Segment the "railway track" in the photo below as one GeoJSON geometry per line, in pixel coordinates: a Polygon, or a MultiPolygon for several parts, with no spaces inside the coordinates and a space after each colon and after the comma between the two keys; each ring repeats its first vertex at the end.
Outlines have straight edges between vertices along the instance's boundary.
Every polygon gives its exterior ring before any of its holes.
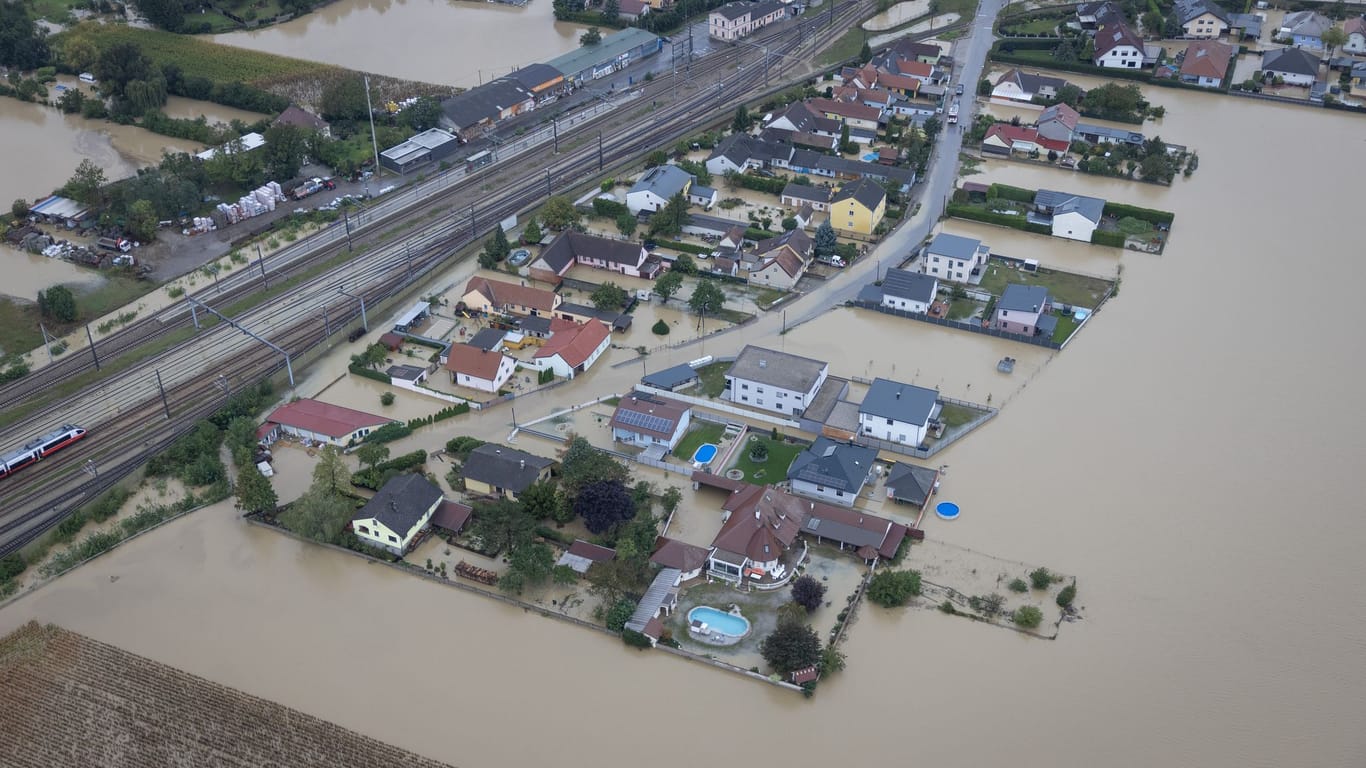
{"type": "MultiPolygon", "coordinates": [[[[222,323],[146,361],[138,370],[118,374],[66,402],[48,408],[20,423],[24,430],[59,416],[91,428],[91,440],[32,466],[0,487],[0,554],[17,549],[53,525],[78,504],[95,496],[222,404],[222,381],[231,386],[255,381],[285,366],[280,356],[222,323]],[[100,470],[97,477],[88,476],[82,468],[92,461],[100,470]],[[156,377],[166,389],[164,406],[156,377]]],[[[406,241],[362,254],[325,274],[300,284],[268,305],[247,311],[238,320],[295,356],[315,348],[359,317],[359,303],[334,292],[339,283],[371,304],[405,291],[505,217],[531,206],[545,196],[545,177],[579,180],[597,171],[600,163],[614,163],[687,133],[701,122],[719,118],[734,100],[753,91],[761,73],[757,67],[725,77],[745,56],[713,57],[708,67],[694,66],[695,75],[718,75],[717,84],[704,83],[696,93],[665,105],[656,112],[656,120],[615,137],[601,159],[595,146],[575,149],[552,160],[548,168],[535,167],[480,201],[479,215],[472,219],[452,218],[415,231],[406,241]]],[[[844,31],[841,24],[826,30],[783,30],[771,37],[786,38],[771,46],[769,55],[788,55],[805,41],[819,51],[822,40],[844,31]]],[[[463,185],[419,204],[423,210],[478,192],[463,185]]],[[[294,274],[338,253],[323,247],[322,256],[295,259],[294,274]]],[[[836,13],[843,20],[869,3],[848,3],[836,13]]],[[[131,329],[129,349],[150,332],[131,329]]],[[[286,275],[283,267],[268,277],[272,283],[286,275]]],[[[258,279],[244,272],[237,277],[249,285],[258,279]]],[[[155,317],[144,322],[175,328],[155,317]]],[[[181,305],[181,327],[191,314],[181,305]]],[[[374,233],[386,218],[372,223],[369,232],[374,233]]],[[[171,331],[153,328],[157,336],[171,331]]]]}

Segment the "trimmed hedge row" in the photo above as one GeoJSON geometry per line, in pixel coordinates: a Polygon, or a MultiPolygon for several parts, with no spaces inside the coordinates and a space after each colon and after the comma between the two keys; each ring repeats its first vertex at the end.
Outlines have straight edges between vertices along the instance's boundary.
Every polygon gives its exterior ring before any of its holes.
{"type": "Polygon", "coordinates": [[[1093,233],[1090,243],[1119,248],[1123,248],[1126,238],[1125,233],[1114,231],[1105,231],[1097,229],[1093,233]]]}
{"type": "Polygon", "coordinates": [[[674,250],[693,254],[710,255],[714,249],[705,246],[681,242],[670,241],[664,244],[664,247],[674,250]]]}
{"type": "Polygon", "coordinates": [[[998,183],[994,183],[990,185],[987,194],[987,198],[997,198],[1010,200],[1023,203],[1032,204],[1036,195],[1036,191],[998,183]]]}
{"type": "Polygon", "coordinates": [[[948,216],[984,222],[1004,226],[1038,234],[1051,235],[1051,230],[1045,226],[1028,222],[1025,216],[1010,216],[992,212],[968,205],[950,203],[945,210],[948,216]]]}
{"type": "Polygon", "coordinates": [[[779,177],[769,178],[747,173],[732,173],[727,176],[727,181],[744,188],[776,195],[780,195],[788,183],[788,179],[779,177]]]}
{"type": "Polygon", "coordinates": [[[381,443],[390,442],[407,436],[412,433],[413,428],[406,424],[396,422],[385,425],[371,432],[363,438],[362,442],[381,443]]]}
{"type": "Polygon", "coordinates": [[[382,484],[385,474],[392,470],[402,472],[425,464],[427,457],[426,451],[421,449],[378,464],[374,468],[364,469],[353,473],[351,481],[353,485],[373,490],[378,490],[382,484]]]}
{"type": "Polygon", "coordinates": [[[1170,212],[1143,208],[1119,203],[1107,202],[1103,209],[1103,213],[1118,218],[1130,217],[1151,223],[1170,225],[1174,219],[1174,214],[1170,212]]]}
{"type": "Polygon", "coordinates": [[[388,375],[377,371],[368,367],[355,364],[351,364],[348,368],[349,372],[356,375],[378,381],[389,385],[392,381],[388,375]]]}
{"type": "Polygon", "coordinates": [[[767,239],[777,237],[777,233],[754,226],[750,226],[746,231],[744,237],[753,240],[758,241],[767,239]]]}
{"type": "Polygon", "coordinates": [[[608,198],[594,198],[591,204],[595,214],[602,217],[614,219],[621,214],[625,213],[629,214],[629,208],[624,204],[608,198]]]}
{"type": "MultiPolygon", "coordinates": [[[[1050,55],[1044,56],[1023,56],[1012,53],[1006,53],[996,45],[989,55],[991,61],[1100,76],[1115,79],[1127,79],[1145,83],[1154,82],[1149,71],[1099,67],[1082,63],[1066,63],[1058,61],[1050,55]]],[[[1052,41],[1013,40],[1009,41],[1018,49],[1030,50],[1025,44],[1043,42],[1047,47],[1031,50],[1051,50],[1052,46],[1046,44],[1052,41]]]]}

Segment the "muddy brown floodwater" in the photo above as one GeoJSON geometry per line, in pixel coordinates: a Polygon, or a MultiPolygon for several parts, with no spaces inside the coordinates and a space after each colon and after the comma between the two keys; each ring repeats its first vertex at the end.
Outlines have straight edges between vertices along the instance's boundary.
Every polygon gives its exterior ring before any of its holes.
{"type": "Polygon", "coordinates": [[[550,0],[533,0],[524,7],[452,0],[340,0],[292,21],[258,30],[227,33],[213,37],[217,42],[412,80],[470,88],[530,63],[544,61],[577,48],[583,26],[555,21],[550,0]]]}
{"type": "MultiPolygon", "coordinates": [[[[1366,278],[1355,226],[1354,180],[1366,172],[1360,117],[1179,91],[1159,90],[1149,96],[1169,108],[1162,135],[1200,149],[1200,170],[1170,189],[1116,189],[1115,198],[1178,212],[1171,246],[1160,256],[1125,253],[1122,291],[1064,352],[1039,369],[992,423],[935,459],[951,466],[942,493],[964,509],[958,522],[928,521],[928,536],[965,548],[1077,575],[1086,618],[1049,643],[925,610],[862,610],[847,642],[848,670],[825,682],[813,701],[661,654],[635,653],[604,637],[245,526],[226,507],[197,514],[141,539],[0,610],[0,633],[33,618],[49,621],[460,766],[696,764],[700,753],[740,764],[809,765],[860,764],[1118,766],[1359,766],[1366,763],[1366,595],[1360,472],[1366,461],[1359,383],[1366,375],[1356,297],[1366,278]]],[[[945,350],[958,337],[924,324],[856,323],[836,312],[826,339],[815,324],[787,334],[789,348],[827,355],[838,374],[859,374],[882,363],[954,392],[995,374],[990,346],[945,350]]],[[[739,333],[706,342],[706,353],[722,354],[746,341],[781,345],[771,314],[739,333]]],[[[554,395],[556,403],[582,402],[627,370],[599,367],[554,395]]],[[[1067,189],[1073,175],[1044,169],[1001,174],[1015,183],[1067,189]]],[[[466,429],[457,419],[428,442],[466,429]]]]}

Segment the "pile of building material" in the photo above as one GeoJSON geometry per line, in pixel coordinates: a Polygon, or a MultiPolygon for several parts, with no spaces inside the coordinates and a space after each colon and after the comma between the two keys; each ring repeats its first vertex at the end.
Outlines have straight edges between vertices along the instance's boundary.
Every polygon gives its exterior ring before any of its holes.
{"type": "Polygon", "coordinates": [[[183,235],[191,236],[200,234],[217,229],[217,225],[214,219],[210,217],[193,217],[191,220],[191,226],[181,231],[183,235]]]}
{"type": "Polygon", "coordinates": [[[234,204],[219,203],[217,209],[224,217],[229,225],[275,210],[276,204],[287,199],[278,183],[272,181],[243,196],[234,204]]]}

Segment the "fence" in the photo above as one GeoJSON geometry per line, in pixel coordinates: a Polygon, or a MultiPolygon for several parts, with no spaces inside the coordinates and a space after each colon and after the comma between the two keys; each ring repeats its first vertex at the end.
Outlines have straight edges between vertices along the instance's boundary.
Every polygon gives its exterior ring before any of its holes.
{"type": "Polygon", "coordinates": [[[983,412],[980,416],[961,426],[952,429],[928,448],[924,449],[860,434],[855,436],[854,442],[864,446],[912,457],[923,460],[931,458],[997,415],[999,411],[994,408],[941,395],[938,400],[943,403],[964,407],[983,412]]]}
{"type": "Polygon", "coordinates": [[[976,323],[936,318],[923,314],[886,307],[876,303],[851,299],[850,305],[941,326],[1056,350],[1061,349],[1062,345],[1042,336],[1030,337],[989,328],[976,323]]]}
{"type": "Polygon", "coordinates": [[[728,405],[715,401],[688,395],[655,388],[642,383],[635,386],[642,391],[685,402],[702,407],[751,419],[775,426],[798,430],[802,427],[799,422],[728,405]]]}

